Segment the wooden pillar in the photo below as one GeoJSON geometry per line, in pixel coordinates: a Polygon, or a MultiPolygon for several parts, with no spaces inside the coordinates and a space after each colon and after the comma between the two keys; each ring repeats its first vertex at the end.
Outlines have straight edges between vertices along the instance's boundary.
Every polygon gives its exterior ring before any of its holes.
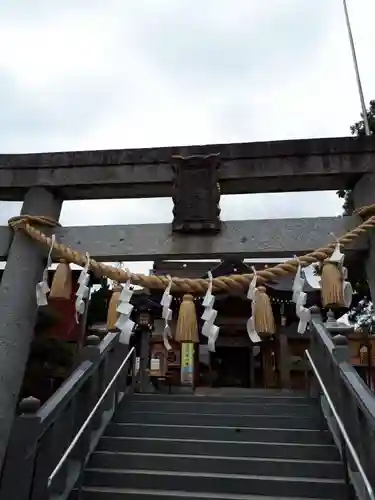
{"type": "Polygon", "coordinates": [[[212,363],[212,359],[213,357],[211,352],[207,353],[209,354],[209,387],[213,387],[213,374],[212,363]]]}
{"type": "Polygon", "coordinates": [[[269,362],[270,364],[269,355],[269,350],[268,348],[267,341],[263,340],[261,344],[261,350],[262,366],[263,384],[263,388],[269,388],[269,362]]]}
{"type": "Polygon", "coordinates": [[[286,334],[281,331],[278,336],[279,342],[279,359],[280,379],[281,389],[290,389],[291,385],[290,380],[290,355],[288,343],[288,338],[286,334]]]}
{"type": "Polygon", "coordinates": [[[254,351],[254,347],[252,344],[249,348],[250,368],[250,387],[253,388],[255,387],[255,362],[254,351]]]}
{"type": "Polygon", "coordinates": [[[139,384],[140,392],[149,392],[149,386],[150,382],[149,371],[150,345],[150,334],[148,329],[143,328],[140,333],[141,337],[140,348],[140,353],[139,372],[140,382],[139,384]]]}
{"type": "MultiPolygon", "coordinates": [[[[0,468],[3,462],[21,387],[37,315],[36,290],[36,283],[41,280],[44,267],[46,263],[46,253],[43,247],[39,245],[19,230],[14,236],[9,252],[6,265],[0,285],[0,468]]],[[[43,188],[36,187],[29,190],[26,195],[20,214],[31,215],[48,216],[58,220],[61,211],[62,201],[57,199],[48,191],[43,188]]]]}
{"type": "Polygon", "coordinates": [[[269,338],[262,341],[261,346],[261,350],[263,369],[264,384],[264,388],[275,388],[275,374],[273,368],[273,355],[272,357],[273,349],[273,341],[269,338]]]}

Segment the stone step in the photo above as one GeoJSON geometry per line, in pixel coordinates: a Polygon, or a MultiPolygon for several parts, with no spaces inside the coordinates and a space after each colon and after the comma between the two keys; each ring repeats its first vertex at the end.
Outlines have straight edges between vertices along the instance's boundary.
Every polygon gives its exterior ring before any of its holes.
{"type": "Polygon", "coordinates": [[[228,403],[236,402],[249,403],[255,402],[279,403],[314,404],[309,396],[307,396],[305,392],[301,392],[264,390],[248,390],[240,395],[223,394],[219,393],[177,394],[153,394],[137,393],[131,398],[135,401],[183,401],[196,402],[208,401],[228,403]]]}
{"type": "Polygon", "coordinates": [[[319,407],[314,405],[301,403],[259,401],[245,402],[235,401],[231,402],[215,401],[211,400],[198,400],[190,401],[182,400],[168,401],[167,399],[162,401],[154,400],[138,400],[130,401],[117,411],[117,417],[121,418],[122,415],[134,412],[148,412],[181,414],[190,413],[200,413],[214,415],[224,414],[229,415],[248,415],[253,416],[257,415],[268,416],[286,416],[319,417],[319,407]]]}
{"type": "Polygon", "coordinates": [[[332,444],[332,439],[328,430],[292,429],[238,427],[216,426],[170,425],[156,424],[130,423],[110,423],[106,430],[106,436],[158,438],[175,439],[197,439],[219,440],[226,441],[256,441],[261,435],[264,442],[279,442],[309,444],[332,444]]]}
{"type": "Polygon", "coordinates": [[[191,412],[173,412],[166,413],[162,411],[158,412],[154,411],[148,412],[119,410],[116,414],[113,421],[119,423],[133,423],[175,425],[218,426],[241,427],[277,428],[288,429],[312,429],[317,430],[325,428],[323,419],[310,416],[288,415],[270,414],[265,411],[264,414],[256,415],[233,414],[221,412],[217,414],[213,413],[191,412]]]}
{"type": "Polygon", "coordinates": [[[143,453],[157,453],[187,455],[185,454],[236,457],[280,458],[287,459],[337,461],[339,456],[337,449],[334,445],[308,444],[275,443],[262,441],[262,437],[260,434],[257,441],[240,441],[202,440],[186,439],[182,441],[179,439],[168,439],[148,438],[138,437],[134,438],[128,437],[114,437],[104,436],[99,442],[97,450],[101,451],[143,453]]]}
{"type": "Polygon", "coordinates": [[[248,495],[246,494],[277,496],[280,492],[287,497],[299,497],[329,499],[335,499],[344,498],[345,484],[343,480],[335,479],[300,478],[288,478],[277,476],[265,476],[230,474],[215,474],[148,470],[108,469],[88,468],[84,475],[84,485],[91,487],[102,487],[140,489],[147,485],[154,490],[197,492],[216,494],[230,493],[232,495],[248,495]]]}
{"type": "Polygon", "coordinates": [[[270,476],[320,478],[343,479],[343,465],[338,461],[308,461],[287,459],[236,457],[220,456],[169,454],[118,452],[101,451],[93,453],[88,468],[108,469],[141,469],[193,472],[200,472],[220,474],[245,474],[264,476],[270,476]]]}
{"type": "MultiPolygon", "coordinates": [[[[316,497],[288,497],[277,495],[278,496],[250,495],[234,495],[226,493],[223,494],[219,493],[191,492],[158,490],[150,489],[138,489],[120,488],[84,487],[82,490],[82,495],[79,500],[124,500],[126,497],[126,500],[321,500],[316,497]]],[[[78,500],[78,496],[74,493],[68,500],[78,500]]]]}

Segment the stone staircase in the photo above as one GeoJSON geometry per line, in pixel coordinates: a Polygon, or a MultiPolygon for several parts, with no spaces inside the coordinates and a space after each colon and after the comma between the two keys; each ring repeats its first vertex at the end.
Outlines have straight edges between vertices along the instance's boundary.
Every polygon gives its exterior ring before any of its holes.
{"type": "Polygon", "coordinates": [[[175,500],[180,499],[239,500],[328,499],[337,500],[345,498],[345,487],[342,465],[336,448],[315,403],[302,394],[268,391],[249,392],[244,395],[135,395],[123,401],[90,460],[83,477],[82,500],[175,500]]]}

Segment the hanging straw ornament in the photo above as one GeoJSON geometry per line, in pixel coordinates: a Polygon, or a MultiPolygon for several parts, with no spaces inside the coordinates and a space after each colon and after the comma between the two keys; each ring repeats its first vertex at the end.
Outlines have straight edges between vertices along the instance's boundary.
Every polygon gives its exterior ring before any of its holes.
{"type": "Polygon", "coordinates": [[[119,342],[126,345],[130,344],[130,338],[133,333],[133,331],[135,324],[130,318],[132,312],[134,307],[130,302],[133,292],[130,281],[129,279],[122,288],[121,292],[114,292],[119,294],[116,303],[116,313],[119,317],[115,323],[115,327],[120,331],[119,342]]]}
{"type": "Polygon", "coordinates": [[[197,320],[196,309],[193,296],[189,294],[184,294],[182,302],[179,309],[178,322],[177,320],[176,333],[175,340],[180,343],[199,343],[198,326],[197,320]]]}
{"type": "Polygon", "coordinates": [[[116,284],[113,289],[108,305],[107,316],[107,331],[114,331],[117,329],[116,324],[118,319],[120,315],[117,311],[117,307],[119,303],[121,294],[121,286],[118,284],[116,284]]]}
{"type": "Polygon", "coordinates": [[[76,323],[79,324],[79,316],[84,315],[85,307],[85,301],[89,296],[89,286],[90,277],[89,273],[90,263],[90,256],[86,251],[86,263],[80,274],[78,281],[79,286],[76,295],[75,307],[76,313],[76,323]]]}
{"type": "Polygon", "coordinates": [[[65,299],[69,300],[72,295],[72,271],[69,263],[61,260],[54,274],[49,295],[50,298],[59,299],[65,299]]]}
{"type": "Polygon", "coordinates": [[[38,282],[36,286],[36,296],[37,306],[40,307],[48,305],[47,295],[50,290],[48,283],[48,271],[52,264],[52,258],[51,258],[54,245],[55,241],[55,237],[54,233],[51,237],[51,243],[47,258],[47,263],[45,269],[43,270],[42,281],[38,282]]]}
{"type": "Polygon", "coordinates": [[[162,317],[164,321],[164,327],[162,336],[165,349],[168,351],[172,349],[168,339],[172,336],[170,327],[169,323],[172,319],[173,310],[170,308],[172,301],[173,297],[170,293],[172,284],[172,279],[169,275],[168,278],[169,282],[164,292],[161,300],[162,310],[162,317]]]}
{"type": "Polygon", "coordinates": [[[263,286],[261,286],[256,289],[255,294],[255,305],[253,315],[254,327],[255,331],[261,334],[267,334],[272,335],[276,333],[276,327],[274,317],[270,300],[266,292],[266,288],[263,286]]]}
{"type": "Polygon", "coordinates": [[[258,334],[255,328],[254,323],[254,317],[256,297],[256,290],[257,274],[255,268],[256,267],[252,267],[253,272],[253,276],[252,280],[249,285],[247,296],[248,299],[251,300],[251,316],[247,322],[246,327],[248,335],[252,343],[258,343],[262,340],[258,334]]]}
{"type": "Polygon", "coordinates": [[[336,238],[336,245],[334,251],[331,256],[324,260],[321,265],[321,291],[322,303],[324,308],[338,308],[345,307],[343,277],[343,267],[344,255],[341,251],[339,242],[336,238]]]}
{"type": "Polygon", "coordinates": [[[208,349],[211,353],[216,351],[215,345],[219,334],[219,327],[214,324],[218,313],[213,307],[215,302],[215,298],[212,294],[213,281],[213,277],[211,271],[208,272],[209,283],[207,291],[203,300],[203,304],[202,304],[205,309],[201,317],[204,321],[202,329],[202,334],[208,338],[208,349]]]}

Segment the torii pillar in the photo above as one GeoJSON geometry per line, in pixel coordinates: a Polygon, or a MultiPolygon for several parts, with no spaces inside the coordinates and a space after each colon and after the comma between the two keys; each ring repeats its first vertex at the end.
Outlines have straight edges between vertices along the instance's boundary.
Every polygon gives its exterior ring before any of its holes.
{"type": "MultiPolygon", "coordinates": [[[[46,250],[20,231],[15,232],[9,251],[7,261],[0,285],[0,469],[2,467],[25,370],[37,315],[36,290],[36,283],[41,281],[46,259],[46,250]]],[[[62,200],[56,199],[52,193],[43,188],[36,187],[31,189],[26,193],[20,215],[48,216],[58,221],[62,205],[62,200]]]]}
{"type": "MultiPolygon", "coordinates": [[[[353,190],[353,199],[355,208],[359,208],[368,205],[375,204],[375,173],[370,173],[364,175],[356,184],[353,190]]],[[[375,230],[373,229],[368,232],[366,236],[369,242],[369,248],[365,266],[366,264],[366,273],[372,300],[375,304],[375,230]]]]}

